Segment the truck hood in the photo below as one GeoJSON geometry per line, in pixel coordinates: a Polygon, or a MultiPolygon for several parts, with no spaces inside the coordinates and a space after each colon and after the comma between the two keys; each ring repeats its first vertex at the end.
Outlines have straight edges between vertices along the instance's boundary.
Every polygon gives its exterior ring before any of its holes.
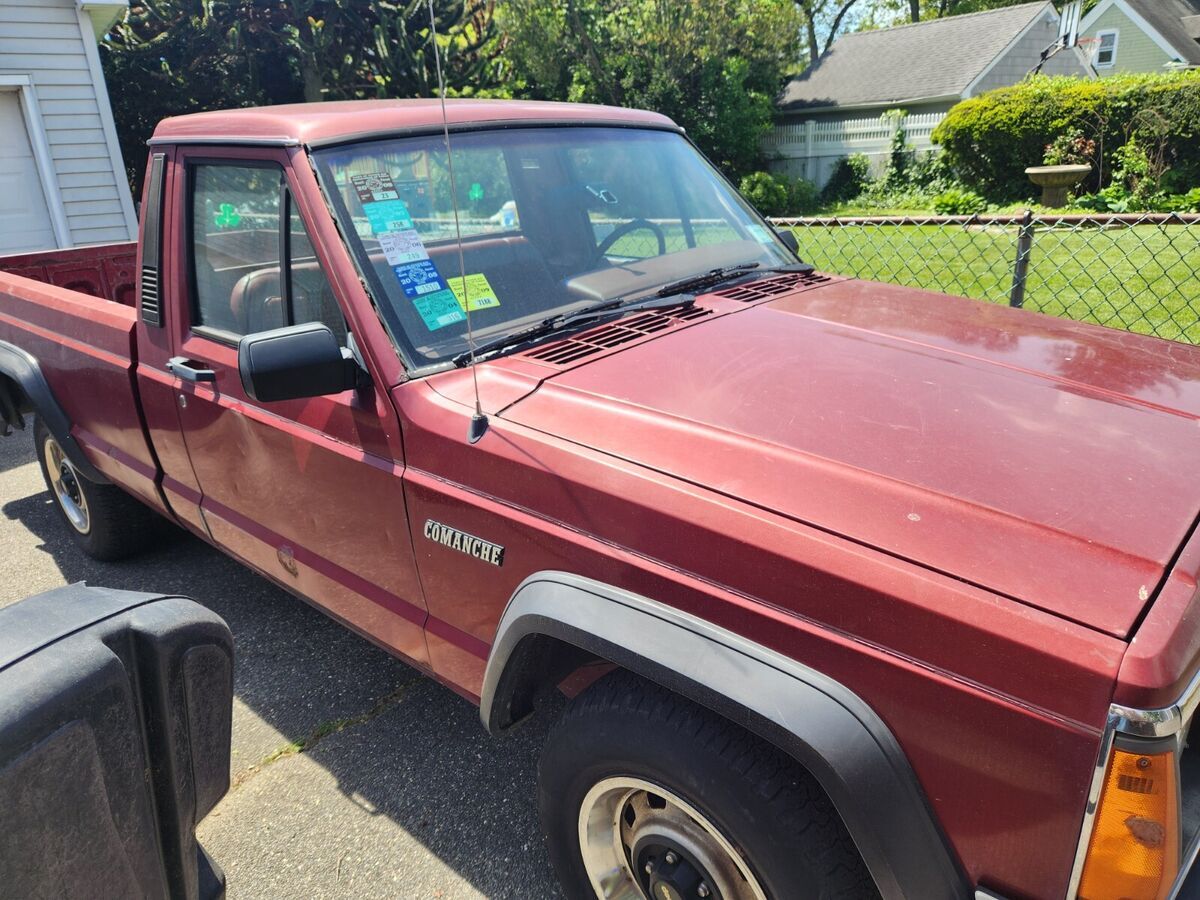
{"type": "Polygon", "coordinates": [[[1115,636],[1128,637],[1200,511],[1200,349],[921,291],[847,280],[729,313],[557,372],[503,413],[503,417],[657,470],[922,565],[1115,636]]]}

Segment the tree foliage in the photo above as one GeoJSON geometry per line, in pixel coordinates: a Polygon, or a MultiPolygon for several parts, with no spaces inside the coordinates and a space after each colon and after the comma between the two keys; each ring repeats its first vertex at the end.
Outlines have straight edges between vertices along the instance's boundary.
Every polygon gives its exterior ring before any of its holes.
{"type": "MultiPolygon", "coordinates": [[[[159,118],[192,111],[308,100],[433,96],[437,87],[428,0],[139,0],[102,43],[106,73],[123,150],[136,185],[144,159],[144,143],[159,118]]],[[[494,0],[435,0],[434,9],[448,88],[458,95],[495,84],[494,0]]]]}
{"type": "Polygon", "coordinates": [[[759,143],[772,121],[774,98],[799,57],[800,16],[790,0],[505,0],[499,16],[508,86],[515,95],[538,99],[561,99],[654,109],[678,121],[705,152],[732,175],[755,169],[760,154],[759,143]]]}

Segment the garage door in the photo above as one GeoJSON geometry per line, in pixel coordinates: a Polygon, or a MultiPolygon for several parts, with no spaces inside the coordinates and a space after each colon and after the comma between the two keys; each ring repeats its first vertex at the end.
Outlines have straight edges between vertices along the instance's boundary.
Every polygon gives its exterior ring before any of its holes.
{"type": "Polygon", "coordinates": [[[56,248],[56,241],[17,91],[0,91],[0,254],[31,250],[56,248]]]}

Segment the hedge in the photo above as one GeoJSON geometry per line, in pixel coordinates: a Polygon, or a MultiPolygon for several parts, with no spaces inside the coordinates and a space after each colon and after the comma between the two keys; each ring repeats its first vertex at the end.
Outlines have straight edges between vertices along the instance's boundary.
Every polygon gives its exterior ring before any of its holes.
{"type": "Polygon", "coordinates": [[[1184,192],[1200,184],[1200,70],[1165,73],[1119,75],[1096,80],[1040,76],[966,100],[955,105],[933,132],[932,140],[941,145],[954,172],[965,183],[996,201],[1010,201],[1034,196],[1037,190],[1023,173],[1026,166],[1041,165],[1046,145],[1062,134],[1078,131],[1095,140],[1102,165],[1081,188],[1092,192],[1106,185],[1113,169],[1113,153],[1133,135],[1143,144],[1162,145],[1169,168],[1162,187],[1171,192],[1184,192]]]}

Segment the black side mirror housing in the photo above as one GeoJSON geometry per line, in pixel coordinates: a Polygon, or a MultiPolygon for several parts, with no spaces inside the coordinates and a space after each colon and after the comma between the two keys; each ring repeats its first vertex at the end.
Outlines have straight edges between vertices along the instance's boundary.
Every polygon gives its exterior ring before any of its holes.
{"type": "Polygon", "coordinates": [[[791,229],[785,228],[776,228],[776,233],[779,238],[798,259],[799,257],[799,245],[798,240],[795,234],[791,229]]]}
{"type": "Polygon", "coordinates": [[[242,336],[238,348],[238,362],[242,385],[248,395],[259,402],[274,402],[342,393],[358,387],[361,371],[350,350],[341,346],[328,326],[319,322],[310,322],[242,336]]]}

